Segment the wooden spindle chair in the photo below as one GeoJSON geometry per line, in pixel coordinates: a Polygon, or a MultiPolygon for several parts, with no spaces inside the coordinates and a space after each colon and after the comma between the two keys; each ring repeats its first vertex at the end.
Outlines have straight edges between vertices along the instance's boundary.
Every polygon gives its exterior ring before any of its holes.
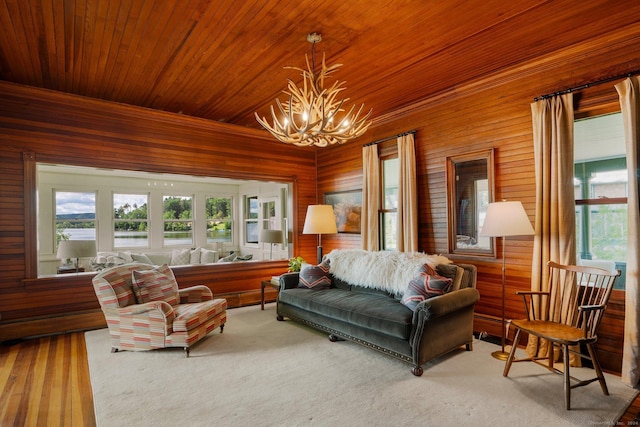
{"type": "Polygon", "coordinates": [[[503,375],[507,377],[513,362],[531,361],[564,376],[565,408],[570,409],[571,389],[599,381],[604,394],[609,395],[607,385],[598,360],[594,346],[597,339],[597,332],[616,279],[620,275],[620,271],[613,273],[599,268],[567,265],[563,265],[550,261],[548,265],[549,269],[549,291],[516,292],[523,297],[527,319],[511,320],[510,324],[516,329],[513,345],[505,365],[503,375]],[[548,354],[522,358],[514,358],[520,337],[522,331],[549,342],[548,354]],[[570,375],[570,354],[575,354],[585,359],[591,360],[596,376],[587,380],[580,380],[570,375]],[[554,358],[557,353],[556,348],[561,350],[563,358],[563,371],[554,368],[554,358]],[[587,349],[588,355],[582,352],[583,347],[587,349]]]}

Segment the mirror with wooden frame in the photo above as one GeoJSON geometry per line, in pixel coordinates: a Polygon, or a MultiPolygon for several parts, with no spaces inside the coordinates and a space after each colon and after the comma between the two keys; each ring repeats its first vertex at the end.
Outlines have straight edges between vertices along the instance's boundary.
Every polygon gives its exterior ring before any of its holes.
{"type": "Polygon", "coordinates": [[[447,158],[446,170],[448,190],[447,194],[448,212],[449,253],[456,254],[495,257],[494,238],[480,236],[480,232],[489,203],[494,200],[494,158],[493,149],[452,156],[447,158]]]}

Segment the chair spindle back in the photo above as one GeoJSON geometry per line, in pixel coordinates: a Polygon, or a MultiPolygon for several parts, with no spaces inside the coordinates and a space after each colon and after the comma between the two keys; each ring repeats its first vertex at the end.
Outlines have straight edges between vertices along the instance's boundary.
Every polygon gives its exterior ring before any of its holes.
{"type": "Polygon", "coordinates": [[[586,336],[594,336],[600,323],[604,310],[580,310],[579,307],[590,306],[606,306],[616,279],[620,275],[620,271],[613,273],[599,268],[558,264],[550,261],[548,265],[550,269],[549,280],[549,294],[547,310],[549,320],[584,329],[586,336]]]}

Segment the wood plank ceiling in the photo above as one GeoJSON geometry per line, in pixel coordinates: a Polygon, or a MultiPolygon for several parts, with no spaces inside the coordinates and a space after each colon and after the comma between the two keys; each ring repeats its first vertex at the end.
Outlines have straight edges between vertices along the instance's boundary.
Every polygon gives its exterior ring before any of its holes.
{"type": "Polygon", "coordinates": [[[445,0],[441,1],[355,0],[214,0],[0,0],[0,80],[257,128],[254,112],[267,116],[276,96],[281,98],[287,79],[302,80],[294,71],[283,68],[288,65],[304,67],[304,55],[312,50],[305,34],[315,31],[322,33],[323,38],[317,52],[326,52],[328,64],[343,63],[335,77],[346,82],[345,96],[355,104],[363,103],[378,118],[418,101],[500,69],[561,49],[620,27],[640,23],[640,3],[635,0],[445,0]]]}

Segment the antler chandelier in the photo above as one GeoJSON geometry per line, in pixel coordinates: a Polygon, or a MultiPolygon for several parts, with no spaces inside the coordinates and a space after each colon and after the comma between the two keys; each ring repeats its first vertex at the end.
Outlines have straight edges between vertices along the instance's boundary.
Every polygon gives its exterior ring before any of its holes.
{"type": "Polygon", "coordinates": [[[321,35],[317,33],[312,33],[307,35],[307,41],[312,43],[312,61],[310,65],[308,55],[305,54],[307,69],[289,66],[285,68],[301,71],[304,81],[301,89],[289,78],[287,89],[282,92],[290,97],[287,103],[282,104],[279,99],[275,100],[280,115],[276,115],[273,104],[270,108],[274,125],[270,125],[264,117],[260,118],[255,112],[256,120],[277,139],[282,142],[299,146],[313,146],[324,147],[331,144],[342,143],[360,136],[366,131],[370,124],[367,120],[371,116],[372,110],[360,119],[364,107],[363,103],[356,112],[354,104],[346,114],[343,105],[349,98],[341,99],[337,96],[345,89],[344,82],[337,81],[329,88],[324,88],[324,80],[343,64],[337,64],[327,67],[324,52],[320,71],[316,73],[315,44],[321,41],[321,35]]]}

